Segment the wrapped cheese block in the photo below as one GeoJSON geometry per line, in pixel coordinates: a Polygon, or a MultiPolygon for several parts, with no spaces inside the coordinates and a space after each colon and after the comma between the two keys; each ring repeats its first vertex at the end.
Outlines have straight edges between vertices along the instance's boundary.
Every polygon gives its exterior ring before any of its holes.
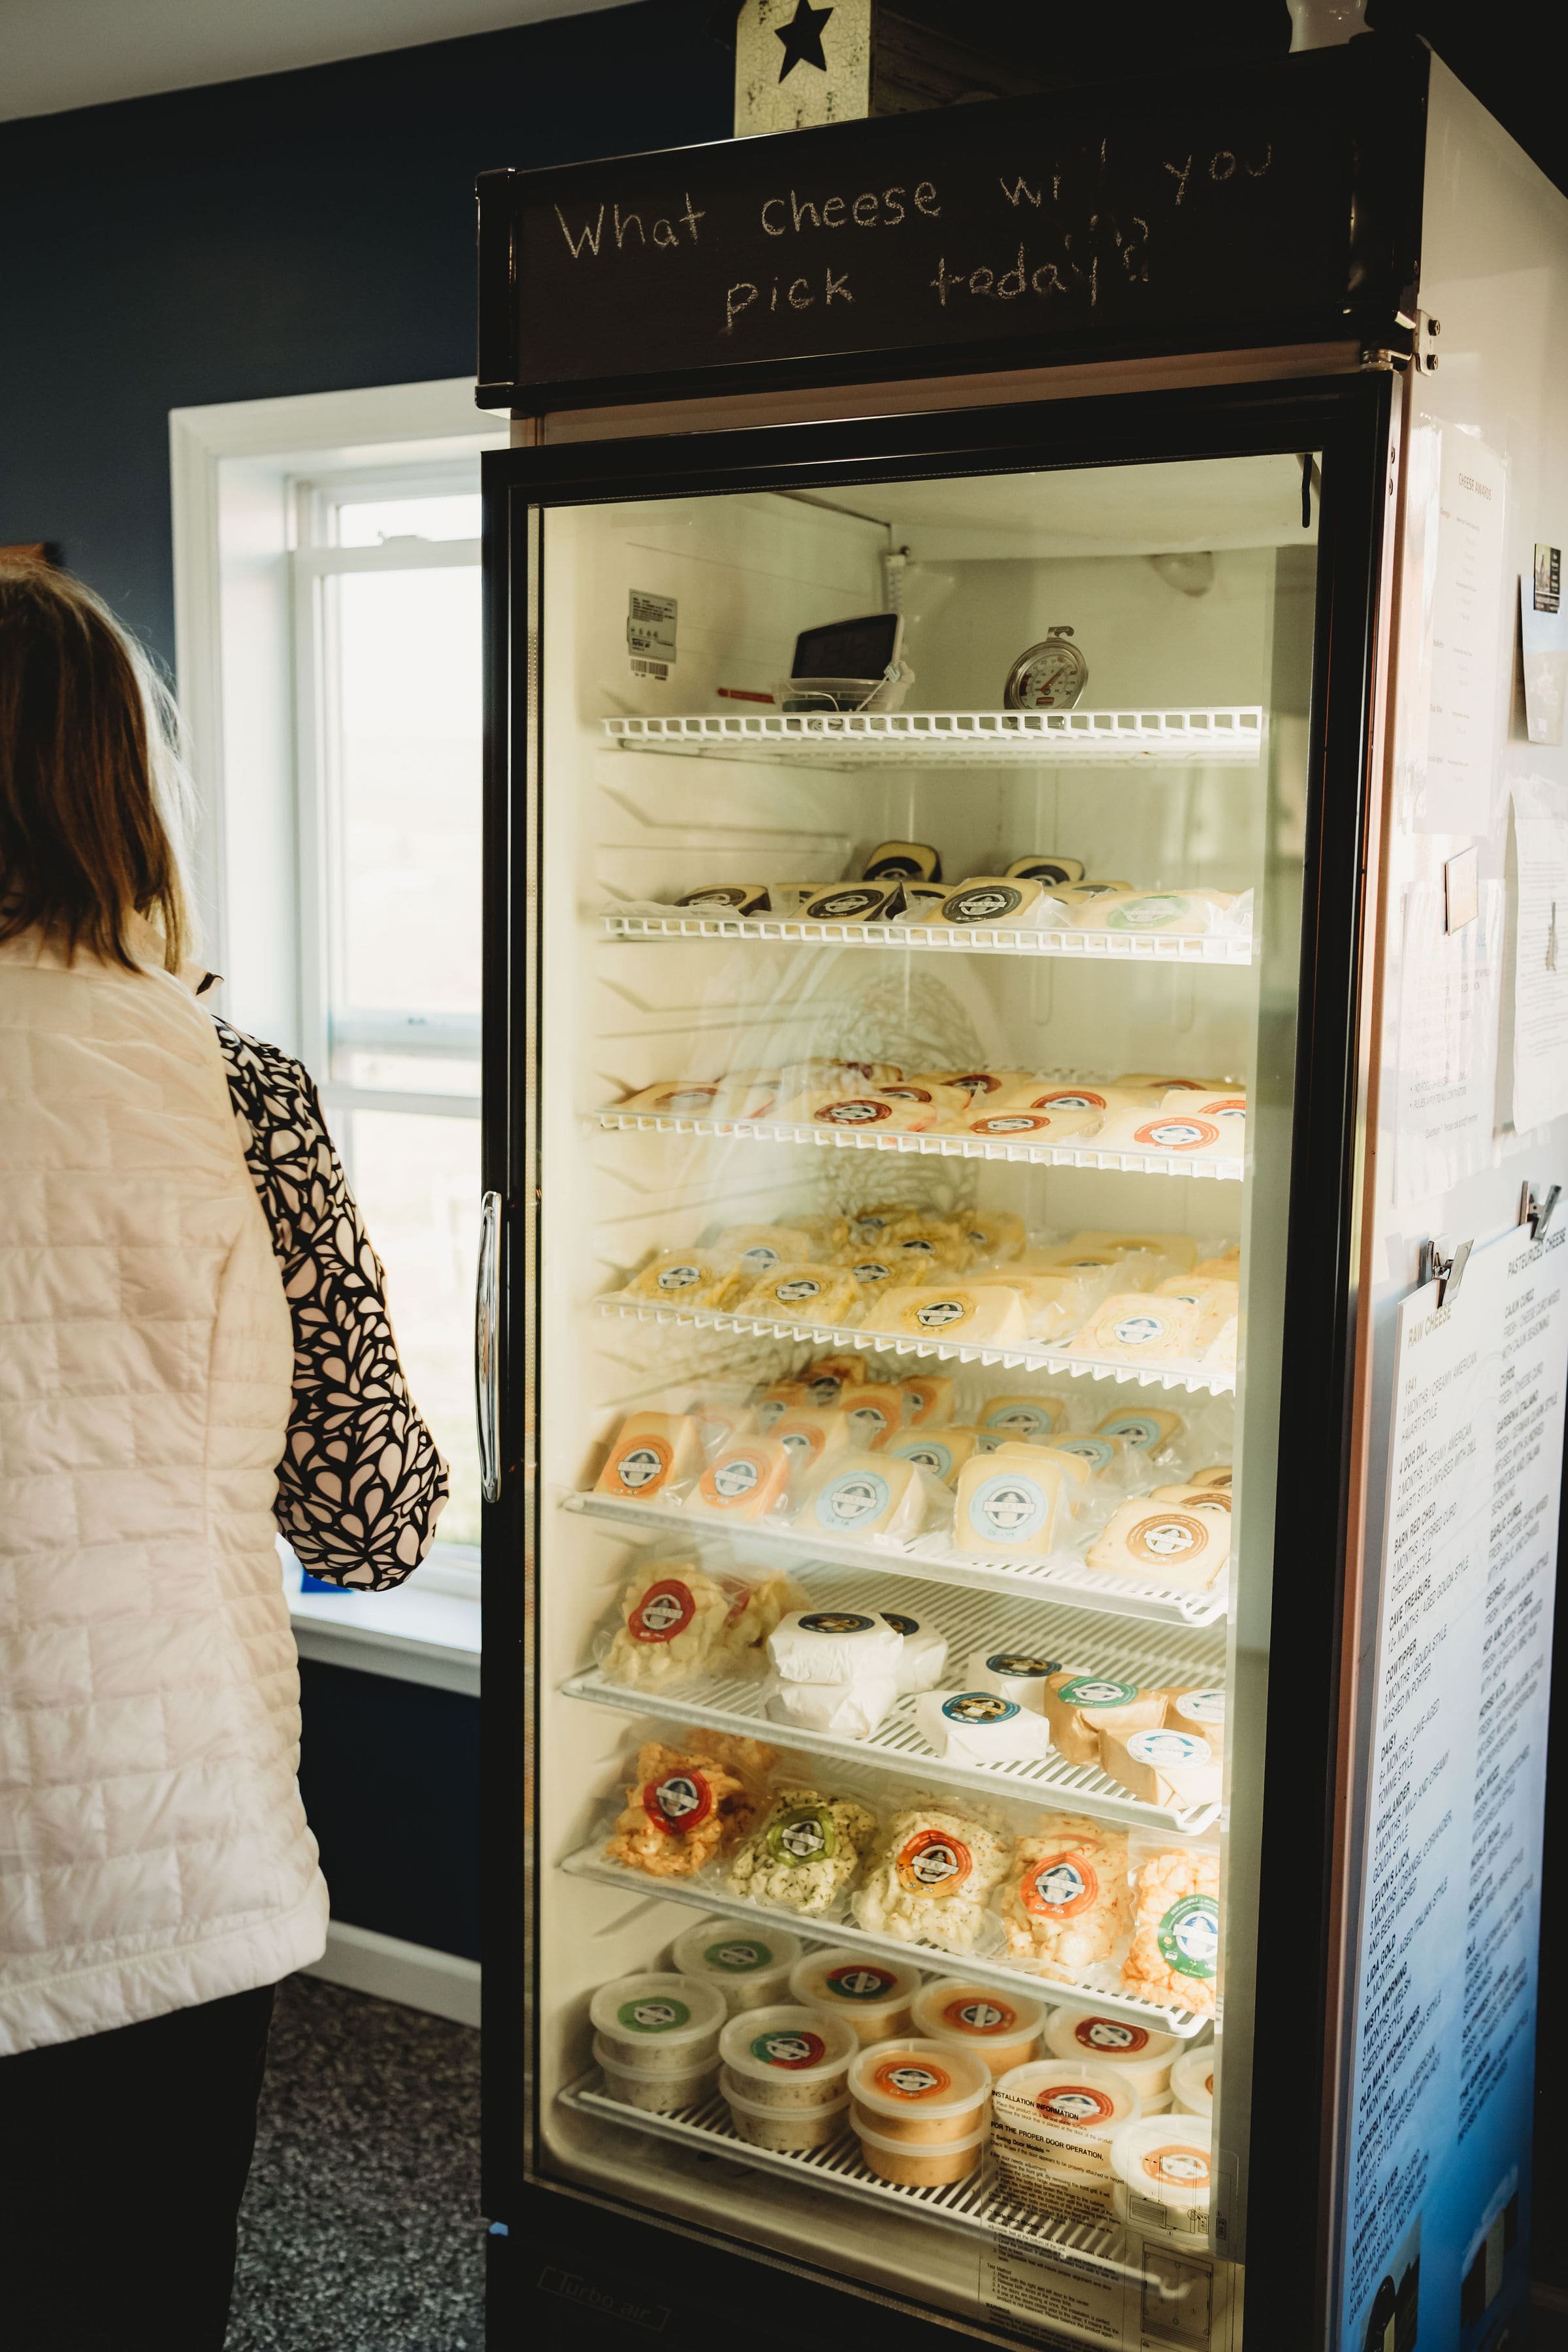
{"type": "Polygon", "coordinates": [[[1190,1484],[1207,1487],[1229,1489],[1233,1485],[1234,1468],[1231,1463],[1215,1463],[1202,1467],[1193,1472],[1190,1484]]]}
{"type": "Polygon", "coordinates": [[[1156,1455],[1177,1444],[1184,1434],[1185,1424],[1182,1416],[1171,1409],[1140,1406],[1113,1408],[1096,1427],[1096,1434],[1119,1438],[1130,1448],[1147,1455],[1156,1455]]]}
{"type": "Polygon", "coordinates": [[[1072,1237],[1073,1245],[1098,1251],[1111,1251],[1119,1256],[1154,1255],[1177,1272],[1191,1272],[1196,1266],[1198,1244],[1190,1235],[1179,1233],[1131,1233],[1097,1229],[1082,1229],[1072,1237]]]}
{"type": "Polygon", "coordinates": [[[1235,1376],[1237,1362],[1238,1318],[1233,1315],[1222,1326],[1204,1353],[1201,1361],[1205,1370],[1216,1375],[1235,1376]]]}
{"type": "Polygon", "coordinates": [[[705,1454],[710,1455],[729,1440],[752,1433],[757,1425],[756,1411],[739,1391],[717,1389],[702,1392],[688,1402],[687,1413],[693,1423],[705,1454]]]}
{"type": "Polygon", "coordinates": [[[890,1674],[865,1675],[851,1682],[814,1683],[771,1677],[764,1698],[764,1709],[769,1720],[844,1738],[868,1738],[875,1732],[899,1696],[896,1679],[890,1674]]]}
{"type": "Polygon", "coordinates": [[[618,1431],[595,1491],[624,1500],[668,1499],[669,1490],[698,1476],[703,1466],[703,1452],[695,1425],[689,1415],[644,1412],[630,1415],[618,1431]]]}
{"type": "Polygon", "coordinates": [[[1121,1112],[1108,1118],[1095,1139],[1097,1149],[1138,1154],[1159,1154],[1183,1160],[1195,1157],[1237,1159],[1246,1153],[1245,1115],[1227,1116],[1224,1119],[1194,1112],[1185,1097],[1179,1107],[1121,1112]]]}
{"type": "Polygon", "coordinates": [[[1186,2046],[1178,2035],[1127,2020],[1105,2016],[1090,2006],[1063,2005],[1052,2011],[1043,2037],[1046,2048],[1059,2059],[1075,2063],[1087,2059],[1109,2068],[1142,2100],[1145,2114],[1164,2107],[1169,2102],[1172,2066],[1186,2046]]]}
{"type": "Polygon", "coordinates": [[[606,1679],[629,1687],[655,1690],[700,1675],[709,1670],[714,1646],[728,1616],[731,1596],[694,1561],[662,1559],[637,1571],[626,1588],[619,1605],[620,1622],[602,1662],[606,1679]]]}
{"type": "Polygon", "coordinates": [[[1076,1276],[1033,1273],[1014,1264],[988,1273],[970,1275],[968,1282],[970,1287],[1011,1290],[1019,1301],[1026,1336],[1045,1344],[1058,1340],[1065,1342],[1082,1322],[1092,1303],[1092,1293],[1086,1293],[1076,1276]]]}
{"type": "Polygon", "coordinates": [[[1002,1286],[933,1284],[891,1290],[877,1297],[868,1317],[868,1327],[923,1339],[966,1344],[1019,1344],[1027,1339],[1027,1329],[1022,1304],[1016,1292],[1002,1286]]]}
{"type": "Polygon", "coordinates": [[[721,884],[703,886],[685,893],[673,903],[679,908],[703,913],[749,915],[769,909],[769,887],[765,885],[721,884]]]}
{"type": "Polygon", "coordinates": [[[791,1226],[800,1230],[807,1236],[810,1245],[806,1255],[821,1259],[833,1259],[849,1240],[848,1219],[837,1211],[814,1212],[810,1213],[792,1211],[787,1221],[791,1226]]]}
{"type": "Polygon", "coordinates": [[[966,927],[1016,927],[1028,924],[1039,917],[1047,894],[1040,882],[1024,877],[971,877],[951,893],[942,905],[942,919],[946,923],[966,927]]]}
{"type": "Polygon", "coordinates": [[[951,1376],[928,1374],[909,1376],[897,1382],[906,1399],[906,1423],[910,1427],[925,1428],[950,1423],[953,1418],[955,1383],[951,1376]]]}
{"type": "Polygon", "coordinates": [[[863,1450],[873,1450],[902,1428],[906,1399],[901,1389],[893,1383],[868,1381],[858,1386],[852,1394],[845,1398],[839,1409],[846,1416],[855,1444],[863,1450]]]}
{"type": "Polygon", "coordinates": [[[1021,1265],[1027,1271],[1080,1276],[1092,1304],[1114,1291],[1124,1292],[1151,1287],[1162,1273],[1162,1262],[1154,1252],[1123,1252],[1071,1243],[1036,1246],[1025,1254],[1021,1265]]]}
{"type": "Polygon", "coordinates": [[[837,1403],[845,1388],[858,1385],[868,1378],[868,1368],[866,1357],[858,1351],[821,1356],[806,1367],[800,1376],[810,1403],[820,1406],[837,1403]]]}
{"type": "Polygon", "coordinates": [[[1065,1398],[1057,1395],[1005,1393],[990,1397],[981,1409],[980,1424],[984,1431],[999,1433],[998,1442],[1047,1443],[1066,1424],[1068,1409],[1065,1398]]]}
{"type": "Polygon", "coordinates": [[[897,1687],[900,1695],[929,1690],[937,1686],[946,1670],[948,1653],[947,1638],[932,1622],[900,1612],[880,1612],[883,1621],[900,1633],[901,1643],[896,1672],[897,1687]]]}
{"type": "Polygon", "coordinates": [[[1105,1484],[1125,1471],[1132,1456],[1128,1442],[1122,1435],[1068,1434],[1057,1437],[1048,1450],[1055,1454],[1071,1456],[1084,1464],[1090,1483],[1103,1490],[1105,1484]]]}
{"type": "Polygon", "coordinates": [[[915,1726],[940,1757],[973,1763],[998,1763],[1037,1759],[1049,1753],[1052,1745],[1048,1726],[1042,1717],[992,1691],[952,1693],[927,1691],[916,1700],[915,1726]]]}
{"type": "Polygon", "coordinates": [[[1198,1315],[1194,1351],[1201,1357],[1213,1344],[1227,1322],[1234,1324],[1238,1314],[1238,1285],[1233,1281],[1215,1279],[1199,1281],[1190,1276],[1175,1276],[1158,1286],[1157,1295],[1184,1299],[1194,1306],[1198,1315]]]}
{"type": "Polygon", "coordinates": [[[1102,1730],[1100,1741],[1100,1769],[1143,1801],[1154,1805],[1184,1809],[1219,1803],[1222,1795],[1223,1760],[1205,1738],[1196,1732],[1170,1727],[1129,1731],[1102,1730]]]}
{"type": "Polygon", "coordinates": [[[791,1454],[775,1437],[755,1436],[736,1441],[721,1449],[704,1470],[686,1506],[689,1511],[752,1522],[761,1519],[783,1498],[791,1475],[791,1454]]]}
{"type": "Polygon", "coordinates": [[[1124,1832],[1084,1816],[1046,1816],[1034,1835],[1018,1838],[1002,1900],[1002,1918],[1011,1957],[1070,1978],[1113,1958],[1124,1941],[1131,1925],[1128,1843],[1124,1832]]]}
{"type": "Polygon", "coordinates": [[[928,1109],[932,1114],[926,1130],[947,1128],[967,1114],[969,1097],[963,1090],[951,1086],[914,1079],[888,1082],[880,1090],[889,1100],[920,1109],[928,1109]]]}
{"type": "Polygon", "coordinates": [[[686,1307],[704,1307],[722,1308],[731,1304],[745,1287],[732,1257],[711,1250],[662,1251],[625,1286],[624,1296],[686,1307]]]}
{"type": "Polygon", "coordinates": [[[752,1286],[744,1297],[743,1312],[750,1317],[833,1326],[841,1324],[857,1305],[857,1288],[850,1276],[843,1269],[811,1261],[801,1261],[775,1270],[752,1286]]]}
{"type": "Polygon", "coordinates": [[[804,1230],[785,1224],[769,1225],[745,1224],[730,1227],[720,1234],[714,1245],[716,1252],[732,1256],[748,1283],[773,1271],[780,1265],[811,1259],[813,1253],[813,1240],[804,1230]]]}
{"type": "Polygon", "coordinates": [[[824,1407],[805,1405],[789,1409],[774,1423],[772,1433],[790,1454],[793,1474],[797,1474],[832,1454],[855,1444],[848,1414],[840,1407],[824,1407]]]}
{"type": "Polygon", "coordinates": [[[805,1383],[792,1381],[782,1381],[769,1385],[758,1398],[755,1408],[756,1427],[762,1434],[772,1434],[785,1413],[811,1403],[805,1383]]]}
{"type": "Polygon", "coordinates": [[[872,1313],[874,1298],[887,1290],[907,1285],[910,1277],[907,1265],[889,1253],[869,1247],[845,1253],[845,1262],[856,1286],[855,1316],[863,1321],[872,1313]]]}
{"type": "Polygon", "coordinates": [[[1065,882],[1055,887],[1053,895],[1065,903],[1070,915],[1076,919],[1077,910],[1103,898],[1131,892],[1133,887],[1123,879],[1085,879],[1078,882],[1065,882]]]}
{"type": "Polygon", "coordinates": [[[1095,1124],[1096,1114],[1080,1110],[1038,1109],[1030,1105],[971,1106],[971,1115],[962,1124],[962,1132],[982,1139],[1025,1144],[1034,1147],[1069,1141],[1095,1124]]]}
{"type": "Polygon", "coordinates": [[[822,887],[801,908],[805,919],[831,923],[859,923],[885,919],[900,910],[903,893],[896,881],[838,884],[822,887]]]}
{"type": "Polygon", "coordinates": [[[1132,1938],[1121,1972],[1124,1987],[1140,1997],[1211,2017],[1215,2012],[1219,1945],[1218,1856],[1200,1848],[1189,1846],[1156,1853],[1141,1866],[1134,1883],[1132,1938]]]}
{"type": "Polygon", "coordinates": [[[868,1131],[895,1135],[925,1131],[942,1116],[934,1105],[895,1101],[879,1091],[858,1084],[808,1087],[783,1100],[773,1115],[783,1123],[868,1131]]]}
{"type": "Polygon", "coordinates": [[[1047,1678],[1042,1696],[1043,1712],[1050,1726],[1057,1748],[1069,1764],[1099,1765],[1101,1729],[1156,1728],[1163,1724],[1166,1695],[1163,1689],[1142,1689],[1138,1685],[1089,1672],[1067,1669],[1047,1678]]]}
{"type": "Polygon", "coordinates": [[[903,1635],[880,1614],[869,1611],[806,1609],[792,1612],[781,1619],[768,1638],[768,1654],[774,1670],[782,1681],[817,1684],[849,1683],[858,1679],[883,1675],[896,1681],[903,1643],[903,1635]]]}
{"type": "Polygon", "coordinates": [[[1178,1506],[1145,1497],[1121,1505],[1087,1551],[1089,1568],[1133,1575],[1169,1590],[1207,1591],[1229,1562],[1231,1511],[1217,1496],[1212,1502],[1178,1506]]]}
{"type": "Polygon", "coordinates": [[[1021,1649],[983,1644],[970,1653],[967,1666],[967,1682],[972,1688],[991,1691],[1037,1713],[1044,1713],[1043,1691],[1048,1677],[1064,1670],[1059,1659],[1021,1649]]]}
{"type": "Polygon", "coordinates": [[[959,1473],[953,1536],[956,1548],[964,1552],[1047,1555],[1052,1550],[1064,1500],[1065,1480],[1062,1465],[1048,1459],[1044,1449],[1007,1444],[993,1453],[973,1456],[959,1473]]]}
{"type": "Polygon", "coordinates": [[[955,1483],[959,1471],[975,1450],[980,1433],[973,1428],[942,1426],[928,1430],[907,1430],[883,1442],[878,1452],[892,1454],[922,1467],[949,1486],[955,1483]]]}
{"type": "Polygon", "coordinates": [[[1192,1482],[1182,1482],[1156,1487],[1151,1490],[1148,1498],[1152,1502],[1188,1505],[1194,1503],[1221,1503],[1228,1507],[1232,1499],[1228,1487],[1207,1486],[1192,1482]]]}
{"type": "Polygon", "coordinates": [[[1223,1748],[1226,1707],[1225,1688],[1210,1685],[1172,1690],[1167,1702],[1166,1722],[1173,1727],[1196,1732],[1207,1738],[1217,1752],[1223,1748]]]}
{"type": "Polygon", "coordinates": [[[1196,1329],[1196,1312],[1187,1301],[1163,1298],[1146,1293],[1122,1293],[1110,1297],[1085,1327],[1077,1343],[1084,1353],[1100,1360],[1164,1365],[1186,1361],[1193,1356],[1196,1329]]]}
{"type": "Polygon", "coordinates": [[[873,850],[863,869],[862,878],[867,880],[936,882],[941,878],[941,860],[939,851],[929,844],[894,840],[882,843],[873,850]]]}
{"type": "Polygon", "coordinates": [[[1220,919],[1233,902],[1233,894],[1196,887],[1184,891],[1121,893],[1091,901],[1079,910],[1078,927],[1084,929],[1177,936],[1202,935],[1224,927],[1220,919]]]}
{"type": "Polygon", "coordinates": [[[960,1220],[962,1234],[970,1250],[973,1265],[998,1265],[1017,1258],[1026,1244],[1026,1231],[1022,1217],[1012,1212],[989,1211],[967,1211],[960,1220]]]}
{"type": "Polygon", "coordinates": [[[964,1270],[971,1255],[957,1220],[921,1213],[909,1213],[889,1222],[882,1231],[879,1245],[881,1252],[889,1254],[909,1269],[905,1280],[915,1280],[939,1272],[956,1273],[964,1270]]]}

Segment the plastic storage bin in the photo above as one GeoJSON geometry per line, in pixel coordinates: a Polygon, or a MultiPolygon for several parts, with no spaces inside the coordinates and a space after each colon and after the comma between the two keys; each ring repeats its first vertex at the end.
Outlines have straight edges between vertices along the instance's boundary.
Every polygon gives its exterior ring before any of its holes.
{"type": "Polygon", "coordinates": [[[728,2105],[736,2134],[755,2145],[780,2152],[802,2152],[829,2146],[846,2128],[850,2100],[847,2090],[819,2105],[791,2107],[761,2103],[747,2095],[751,2078],[740,2081],[725,2064],[719,2069],[719,2086],[728,2105]]]}
{"type": "Polygon", "coordinates": [[[675,1969],[683,1974],[711,1984],[723,1997],[729,2014],[780,2003],[788,1999],[792,1971],[800,1960],[803,1948],[799,1938],[784,1930],[773,1927],[754,1932],[732,1920],[717,1918],[697,1923],[676,1938],[670,1953],[675,1969]]]}
{"type": "Polygon", "coordinates": [[[1206,2242],[1212,2176],[1211,2129],[1208,2120],[1189,2115],[1171,2114],[1140,2118],[1123,2126],[1110,2143],[1114,2210],[1117,2217],[1142,2233],[1188,2244],[1206,2242]]]}
{"type": "Polygon", "coordinates": [[[860,2050],[847,2071],[854,2125],[890,2140],[923,2144],[959,2140],[986,2125],[993,2080],[987,2066],[973,2051],[922,2037],[900,2037],[860,2050]]]}
{"type": "Polygon", "coordinates": [[[846,2072],[859,2045],[850,2026],[816,2009],[794,2002],[741,2013],[727,2022],[720,2035],[719,2052],[741,2095],[762,2107],[795,2110],[826,2105],[844,2096],[846,2072]]]}
{"type": "Polygon", "coordinates": [[[830,1948],[807,1953],[790,1972],[789,1990],[795,2000],[838,2017],[852,2029],[863,2046],[911,2030],[911,2001],[924,1982],[919,1969],[890,1960],[872,1958],[848,1948],[830,1948]]]}
{"type": "Polygon", "coordinates": [[[609,2095],[626,2105],[649,2112],[668,2113],[701,2104],[711,2093],[721,2068],[713,2051],[684,2071],[620,2065],[604,2035],[595,2034],[592,2052],[603,2073],[609,2095]]]}
{"type": "Polygon", "coordinates": [[[1028,1996],[974,1983],[961,1976],[951,1976],[924,1986],[911,2005],[913,2030],[918,2035],[973,2052],[995,2078],[1021,2066],[1036,2056],[1047,2012],[1046,2004],[1028,1996]]]}
{"type": "Polygon", "coordinates": [[[919,2142],[889,2137],[858,2122],[856,2128],[866,2167],[888,2181],[912,2187],[940,2186],[961,2180],[978,2169],[983,2158],[986,2133],[984,2126],[960,2138],[936,2142],[919,2142]]]}
{"type": "Polygon", "coordinates": [[[689,2074],[712,2057],[727,2012],[723,1996],[710,1982],[672,1972],[648,1972],[611,1980],[594,1992],[589,2013],[609,2063],[642,2074],[689,2074]]]}

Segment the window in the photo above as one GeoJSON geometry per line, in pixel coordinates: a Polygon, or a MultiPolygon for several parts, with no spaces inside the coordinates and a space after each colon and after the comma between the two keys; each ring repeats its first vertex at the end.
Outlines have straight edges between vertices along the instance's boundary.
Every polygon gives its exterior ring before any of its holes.
{"type": "Polygon", "coordinates": [[[473,1408],[471,1330],[479,1189],[481,839],[481,638],[478,463],[293,480],[292,596],[300,893],[299,985],[302,1056],[314,1074],[374,1243],[386,1267],[392,1312],[412,1391],[450,1465],[452,1488],[437,1547],[450,1567],[479,1541],[479,1496],[473,1408]]]}

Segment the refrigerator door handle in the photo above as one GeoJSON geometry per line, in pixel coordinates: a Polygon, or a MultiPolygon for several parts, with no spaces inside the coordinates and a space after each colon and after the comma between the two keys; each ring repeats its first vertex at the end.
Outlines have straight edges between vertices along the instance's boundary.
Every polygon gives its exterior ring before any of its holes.
{"type": "Polygon", "coordinates": [[[501,1195],[493,1190],[483,1194],[477,1276],[475,1323],[475,1380],[481,1494],[486,1503],[498,1501],[501,1484],[498,1438],[500,1375],[499,1338],[501,1195]]]}

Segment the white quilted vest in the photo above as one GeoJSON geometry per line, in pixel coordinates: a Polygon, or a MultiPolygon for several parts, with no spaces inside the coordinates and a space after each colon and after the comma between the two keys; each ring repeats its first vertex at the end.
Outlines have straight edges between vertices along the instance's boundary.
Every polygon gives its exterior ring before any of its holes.
{"type": "Polygon", "coordinates": [[[213,1023],[179,979],[62,956],[35,933],[0,945],[0,2054],[88,2035],[277,1979],[322,1953],[328,1898],[297,1790],[299,1674],[270,1517],[291,1391],[291,1326],[267,1224],[245,1164],[213,1023]]]}

